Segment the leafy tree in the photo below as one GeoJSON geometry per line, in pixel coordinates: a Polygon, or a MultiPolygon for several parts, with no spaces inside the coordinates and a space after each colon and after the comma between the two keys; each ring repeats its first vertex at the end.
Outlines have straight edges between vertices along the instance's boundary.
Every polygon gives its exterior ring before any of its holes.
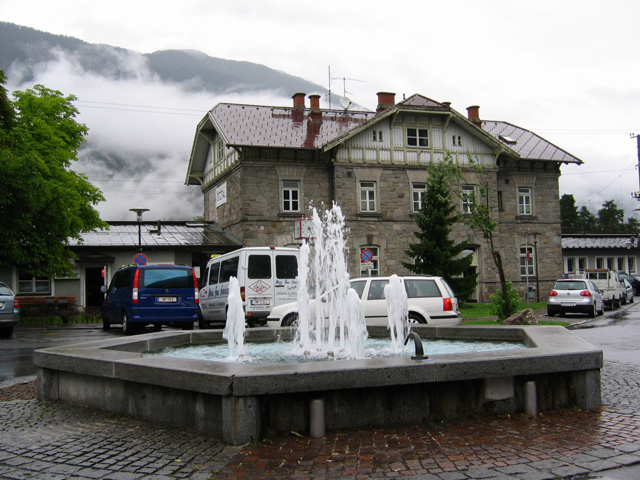
{"type": "Polygon", "coordinates": [[[636,234],[640,233],[640,222],[636,219],[632,217],[627,218],[627,223],[625,226],[625,232],[629,234],[636,234]]]}
{"type": "Polygon", "coordinates": [[[6,78],[3,71],[0,69],[0,128],[5,131],[9,130],[13,122],[14,113],[12,108],[8,97],[6,88],[3,86],[6,82],[6,78]]]}
{"type": "Polygon", "coordinates": [[[560,200],[561,227],[562,233],[581,233],[580,228],[580,221],[574,196],[569,194],[563,194],[560,200]]]}
{"type": "Polygon", "coordinates": [[[511,299],[511,287],[506,280],[501,254],[494,241],[494,233],[498,225],[497,221],[493,220],[489,200],[490,188],[486,177],[481,166],[477,164],[473,158],[469,157],[469,161],[474,168],[478,179],[479,195],[474,192],[469,196],[468,200],[471,212],[465,219],[467,224],[481,233],[486,243],[495,265],[498,273],[500,284],[500,291],[497,293],[502,295],[502,301],[492,299],[492,304],[501,304],[501,315],[507,318],[515,312],[511,299]]]}
{"type": "Polygon", "coordinates": [[[609,200],[604,203],[598,213],[598,222],[599,232],[606,234],[616,234],[624,232],[624,210],[618,208],[613,200],[609,200]]]}
{"type": "Polygon", "coordinates": [[[75,96],[64,97],[60,92],[37,85],[32,89],[14,92],[14,101],[8,101],[11,112],[2,119],[13,118],[0,132],[0,160],[3,168],[0,180],[0,266],[14,266],[35,276],[71,275],[72,271],[70,260],[73,256],[68,247],[68,238],[80,238],[82,233],[105,227],[94,207],[103,197],[100,191],[88,182],[86,177],[70,169],[71,163],[77,160],[77,150],[84,143],[88,128],[76,122],[77,109],[72,105],[75,96]]]}
{"type": "Polygon", "coordinates": [[[415,273],[442,276],[450,285],[462,302],[470,297],[477,283],[478,273],[462,277],[468,270],[472,262],[472,254],[463,255],[463,251],[469,247],[465,241],[457,244],[450,240],[451,226],[459,220],[456,209],[451,200],[451,185],[461,173],[449,158],[443,162],[430,164],[428,168],[428,178],[420,211],[416,213],[415,220],[419,230],[415,233],[418,243],[410,243],[406,254],[414,259],[414,263],[402,263],[406,268],[415,273]]]}

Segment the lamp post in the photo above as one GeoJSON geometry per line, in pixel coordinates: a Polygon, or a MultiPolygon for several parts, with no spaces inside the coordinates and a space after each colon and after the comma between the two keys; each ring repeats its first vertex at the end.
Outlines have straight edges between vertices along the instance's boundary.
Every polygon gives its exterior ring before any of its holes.
{"type": "Polygon", "coordinates": [[[536,278],[536,301],[540,303],[539,284],[539,275],[538,264],[537,241],[537,237],[538,233],[534,231],[534,259],[536,278]]]}
{"type": "Polygon", "coordinates": [[[129,209],[129,211],[135,212],[137,217],[138,227],[138,251],[142,253],[141,240],[141,227],[142,217],[143,213],[149,211],[149,209],[143,208],[135,208],[133,209],[129,209]]]}

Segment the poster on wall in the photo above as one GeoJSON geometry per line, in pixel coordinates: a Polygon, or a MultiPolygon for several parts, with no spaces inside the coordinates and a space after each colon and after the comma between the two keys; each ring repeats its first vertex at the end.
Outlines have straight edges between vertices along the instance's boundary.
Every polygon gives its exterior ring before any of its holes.
{"type": "Polygon", "coordinates": [[[227,186],[226,182],[216,188],[216,208],[217,208],[227,203],[227,186]]]}

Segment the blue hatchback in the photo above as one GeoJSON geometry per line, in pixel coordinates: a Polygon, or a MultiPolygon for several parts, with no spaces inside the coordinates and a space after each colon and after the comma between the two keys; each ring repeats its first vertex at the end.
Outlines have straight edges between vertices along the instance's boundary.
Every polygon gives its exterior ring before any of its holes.
{"type": "Polygon", "coordinates": [[[106,293],[102,308],[103,329],[108,330],[112,324],[122,324],[124,334],[130,334],[142,327],[151,324],[159,331],[163,325],[174,324],[186,330],[192,330],[194,323],[198,318],[198,288],[196,275],[193,268],[180,265],[150,265],[142,266],[133,265],[120,268],[115,274],[108,288],[103,285],[103,292],[106,293]]]}

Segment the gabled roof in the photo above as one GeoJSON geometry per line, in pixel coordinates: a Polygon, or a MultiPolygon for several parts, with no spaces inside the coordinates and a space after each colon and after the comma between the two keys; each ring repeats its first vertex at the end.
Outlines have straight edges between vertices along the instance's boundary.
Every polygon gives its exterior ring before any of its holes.
{"type": "MultiPolygon", "coordinates": [[[[140,226],[142,247],[151,248],[159,248],[163,247],[172,248],[213,247],[241,247],[243,242],[239,237],[223,230],[219,225],[212,222],[160,222],[160,233],[154,233],[158,228],[158,222],[141,222],[140,226]]],[[[70,239],[69,246],[73,248],[85,247],[89,248],[124,247],[138,247],[138,222],[111,222],[108,229],[86,233],[82,234],[82,240],[70,239]]]]}
{"type": "Polygon", "coordinates": [[[273,147],[305,149],[318,149],[337,137],[375,116],[374,112],[334,110],[321,109],[321,120],[314,118],[309,109],[296,109],[292,107],[276,107],[222,103],[215,106],[208,114],[229,146],[273,147]]]}
{"type": "Polygon", "coordinates": [[[546,160],[567,163],[582,164],[583,161],[572,155],[536,134],[530,131],[507,122],[499,121],[492,121],[482,120],[482,129],[487,132],[519,154],[522,159],[531,159],[546,160]]]}

